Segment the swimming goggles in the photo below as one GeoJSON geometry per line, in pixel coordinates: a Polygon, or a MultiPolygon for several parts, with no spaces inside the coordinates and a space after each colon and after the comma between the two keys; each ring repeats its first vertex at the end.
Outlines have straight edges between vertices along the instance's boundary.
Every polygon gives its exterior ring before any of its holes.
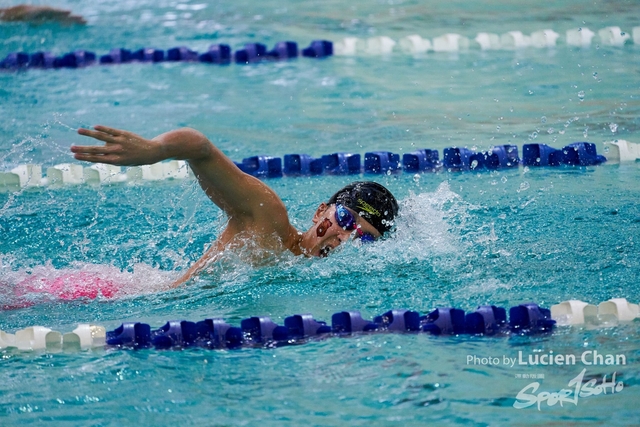
{"type": "Polygon", "coordinates": [[[357,232],[359,237],[362,242],[371,242],[375,241],[374,235],[362,231],[359,225],[357,225],[356,220],[354,216],[347,208],[340,204],[336,204],[335,213],[335,218],[339,226],[348,231],[352,231],[354,230],[357,232]]]}

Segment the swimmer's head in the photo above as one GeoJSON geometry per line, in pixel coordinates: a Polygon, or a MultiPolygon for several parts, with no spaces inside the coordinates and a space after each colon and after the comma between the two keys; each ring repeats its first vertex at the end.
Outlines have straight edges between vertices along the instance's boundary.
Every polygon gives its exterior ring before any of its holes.
{"type": "Polygon", "coordinates": [[[389,190],[380,184],[369,181],[351,183],[340,190],[329,199],[328,204],[340,204],[349,208],[356,212],[361,217],[368,222],[382,235],[393,228],[395,218],[398,213],[398,204],[395,198],[389,190]]]}

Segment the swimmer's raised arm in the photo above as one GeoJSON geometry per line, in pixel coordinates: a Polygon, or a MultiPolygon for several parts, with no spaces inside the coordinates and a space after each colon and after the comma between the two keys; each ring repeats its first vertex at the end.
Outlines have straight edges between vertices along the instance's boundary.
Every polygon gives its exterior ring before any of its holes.
{"type": "Polygon", "coordinates": [[[186,160],[194,172],[201,186],[211,200],[228,214],[233,220],[242,220],[269,209],[283,206],[277,195],[261,181],[244,173],[200,132],[187,128],[170,131],[151,139],[147,139],[131,132],[103,126],[95,126],[93,130],[80,128],[77,133],[105,142],[104,146],[72,146],[71,150],[77,160],[125,166],[132,166],[152,164],[168,159],[186,160]]]}

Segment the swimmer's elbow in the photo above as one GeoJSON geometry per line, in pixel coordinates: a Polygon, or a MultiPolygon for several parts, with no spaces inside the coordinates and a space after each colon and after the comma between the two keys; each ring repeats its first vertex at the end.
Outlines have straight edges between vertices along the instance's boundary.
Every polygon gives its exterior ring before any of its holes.
{"type": "Polygon", "coordinates": [[[165,157],[181,160],[202,160],[210,157],[213,153],[213,145],[203,133],[191,128],[181,128],[166,133],[158,137],[159,141],[161,142],[165,152],[165,157]]]}

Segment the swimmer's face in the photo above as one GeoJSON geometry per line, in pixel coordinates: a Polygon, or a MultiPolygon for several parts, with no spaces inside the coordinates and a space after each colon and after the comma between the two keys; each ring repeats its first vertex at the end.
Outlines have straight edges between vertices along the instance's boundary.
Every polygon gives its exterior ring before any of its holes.
{"type": "MultiPolygon", "coordinates": [[[[339,225],[336,219],[336,205],[327,205],[323,203],[317,210],[313,220],[314,225],[310,231],[314,239],[313,245],[308,253],[313,256],[326,257],[334,249],[344,242],[353,238],[358,238],[358,233],[354,230],[346,230],[339,225]]],[[[369,233],[375,238],[382,236],[372,225],[361,217],[353,210],[346,208],[354,216],[357,225],[363,233],[369,233]]]]}

